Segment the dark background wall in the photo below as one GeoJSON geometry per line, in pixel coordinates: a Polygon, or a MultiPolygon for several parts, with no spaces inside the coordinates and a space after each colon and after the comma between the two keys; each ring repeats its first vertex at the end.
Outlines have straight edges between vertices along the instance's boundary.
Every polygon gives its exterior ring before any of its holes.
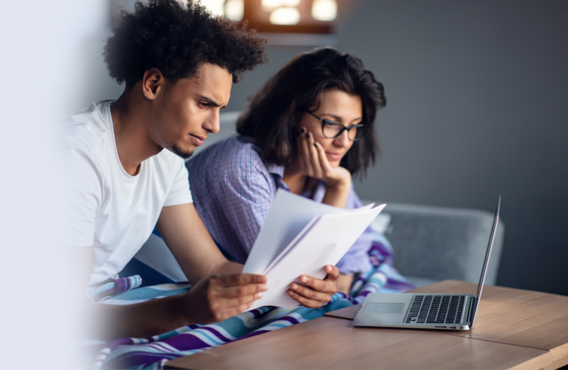
{"type": "MultiPolygon", "coordinates": [[[[359,56],[385,86],[388,106],[378,114],[378,131],[383,154],[366,179],[355,184],[360,197],[380,201],[482,209],[493,212],[498,195],[502,194],[502,218],[506,226],[505,242],[497,285],[568,294],[568,244],[567,239],[568,211],[568,1],[501,0],[497,1],[463,1],[445,0],[409,1],[363,0],[338,31],[337,49],[359,56]]],[[[291,58],[312,47],[269,46],[271,63],[249,73],[239,84],[234,85],[228,110],[243,110],[248,96],[291,58]]],[[[89,99],[117,97],[121,90],[106,76],[101,62],[95,89],[89,99]]]]}

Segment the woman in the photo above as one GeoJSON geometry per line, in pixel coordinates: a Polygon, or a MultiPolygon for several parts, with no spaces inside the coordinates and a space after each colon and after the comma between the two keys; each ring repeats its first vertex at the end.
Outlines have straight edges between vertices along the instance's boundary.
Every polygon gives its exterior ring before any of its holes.
{"type": "MultiPolygon", "coordinates": [[[[339,207],[354,208],[362,205],[352,188],[352,176],[363,174],[375,158],[378,149],[374,129],[376,111],[385,105],[384,86],[375,79],[373,73],[364,69],[361,60],[348,54],[343,54],[332,48],[319,48],[295,58],[270,79],[253,98],[247,110],[236,123],[239,136],[229,138],[206,149],[188,163],[189,176],[196,209],[214,239],[229,259],[244,263],[265,220],[278,189],[285,189],[323,203],[339,207]]],[[[341,273],[337,286],[338,290],[347,294],[354,274],[367,272],[371,267],[367,253],[372,243],[372,232],[366,231],[337,265],[341,273]]]]}

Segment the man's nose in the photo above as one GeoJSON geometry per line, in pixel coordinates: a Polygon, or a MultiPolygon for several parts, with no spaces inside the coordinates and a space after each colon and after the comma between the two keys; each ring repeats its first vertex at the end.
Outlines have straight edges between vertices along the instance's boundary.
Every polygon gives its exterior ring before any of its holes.
{"type": "Polygon", "coordinates": [[[220,113],[219,111],[215,109],[216,110],[212,110],[210,114],[209,114],[204,122],[203,127],[210,132],[214,134],[219,132],[220,130],[220,113]]]}

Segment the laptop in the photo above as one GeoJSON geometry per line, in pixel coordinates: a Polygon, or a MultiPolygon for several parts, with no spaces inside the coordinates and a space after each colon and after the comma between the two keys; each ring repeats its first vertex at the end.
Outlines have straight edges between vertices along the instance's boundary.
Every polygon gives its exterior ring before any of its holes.
{"type": "Polygon", "coordinates": [[[482,292],[486,273],[499,219],[501,196],[499,196],[494,218],[476,295],[467,294],[425,293],[372,293],[367,296],[353,321],[354,326],[361,327],[380,327],[449,330],[469,330],[473,327],[482,292]]]}

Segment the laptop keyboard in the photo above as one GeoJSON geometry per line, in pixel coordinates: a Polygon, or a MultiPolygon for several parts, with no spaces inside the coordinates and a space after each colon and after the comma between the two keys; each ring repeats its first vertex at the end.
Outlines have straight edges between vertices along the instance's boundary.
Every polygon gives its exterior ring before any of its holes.
{"type": "Polygon", "coordinates": [[[438,295],[432,296],[414,295],[412,303],[409,312],[405,320],[405,323],[446,323],[457,324],[461,323],[463,308],[466,296],[448,295],[438,295]]]}

